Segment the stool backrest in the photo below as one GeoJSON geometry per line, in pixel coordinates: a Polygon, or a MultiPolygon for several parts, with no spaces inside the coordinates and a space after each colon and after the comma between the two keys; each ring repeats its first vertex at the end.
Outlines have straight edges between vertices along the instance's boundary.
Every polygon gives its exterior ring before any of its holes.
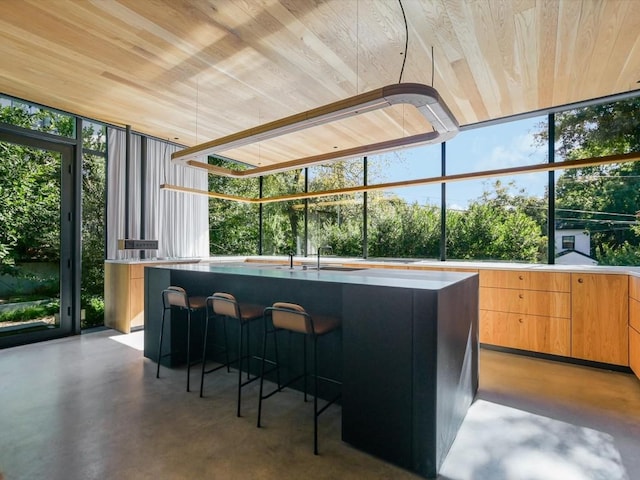
{"type": "Polygon", "coordinates": [[[313,334],[314,332],[312,319],[309,314],[305,311],[303,307],[297,304],[282,302],[275,302],[271,308],[272,319],[274,327],[293,331],[306,334],[313,334]]]}
{"type": "Polygon", "coordinates": [[[212,309],[215,314],[239,319],[240,315],[239,306],[237,301],[233,295],[226,293],[216,292],[207,300],[211,302],[212,309]]]}
{"type": "Polygon", "coordinates": [[[173,306],[184,308],[189,308],[189,302],[188,297],[185,290],[181,287],[174,286],[170,286],[162,292],[163,298],[163,304],[164,308],[169,308],[173,306]]]}

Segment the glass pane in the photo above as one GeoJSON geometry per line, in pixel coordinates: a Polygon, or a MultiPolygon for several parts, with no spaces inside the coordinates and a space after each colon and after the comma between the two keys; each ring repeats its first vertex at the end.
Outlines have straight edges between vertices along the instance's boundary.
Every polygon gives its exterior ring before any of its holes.
{"type": "MultiPolygon", "coordinates": [[[[449,182],[446,188],[446,254],[448,260],[492,260],[515,262],[547,263],[547,236],[548,172],[542,172],[449,182]]],[[[500,124],[462,132],[446,144],[446,175],[461,174],[547,163],[548,159],[547,134],[547,116],[500,124]]]]}
{"type": "Polygon", "coordinates": [[[640,130],[640,96],[630,99],[571,110],[555,114],[555,126],[556,148],[555,162],[573,160],[634,152],[640,151],[640,138],[638,134],[640,130]]]}
{"type": "MultiPolygon", "coordinates": [[[[307,251],[310,256],[317,253],[319,247],[330,247],[321,252],[322,255],[336,255],[346,257],[353,256],[362,257],[362,247],[363,229],[362,225],[363,213],[363,193],[356,193],[315,198],[309,199],[308,220],[308,238],[307,251]]],[[[308,168],[308,183],[310,192],[317,192],[361,186],[364,180],[364,162],[361,157],[320,166],[313,166],[308,168]]]]}
{"type": "Polygon", "coordinates": [[[489,180],[478,180],[459,182],[447,185],[446,238],[446,255],[449,260],[483,260],[536,263],[547,263],[547,206],[548,202],[544,182],[548,177],[547,172],[522,175],[515,177],[494,177],[489,180]],[[467,199],[468,192],[481,192],[476,198],[467,199]],[[449,196],[449,191],[455,186],[456,190],[449,196]]]}
{"type": "Polygon", "coordinates": [[[447,175],[475,172],[547,163],[548,159],[547,126],[547,116],[541,116],[461,132],[446,144],[446,171],[447,175]]]}
{"type": "MultiPolygon", "coordinates": [[[[286,255],[293,251],[297,256],[304,253],[304,201],[296,200],[292,201],[280,201],[263,204],[263,255],[286,255]]],[[[263,177],[263,197],[268,198],[304,192],[304,170],[294,170],[263,177]]]]}
{"type": "MultiPolygon", "coordinates": [[[[371,191],[368,195],[368,239],[367,252],[369,258],[439,258],[441,230],[440,219],[441,187],[439,182],[420,185],[371,191]]],[[[368,164],[368,176],[370,185],[411,180],[429,180],[441,176],[441,145],[431,145],[370,157],[368,164]]]]}
{"type": "Polygon", "coordinates": [[[427,185],[403,190],[406,195],[414,197],[415,201],[410,201],[393,193],[378,194],[373,196],[368,203],[368,218],[369,222],[368,237],[368,257],[373,258],[377,257],[398,258],[439,258],[440,230],[440,217],[439,192],[440,186],[427,185]],[[420,192],[411,192],[416,189],[420,192]]]}
{"type": "Polygon", "coordinates": [[[93,123],[83,123],[82,204],[82,265],[81,296],[81,328],[89,328],[104,325],[104,273],[105,243],[106,161],[106,129],[104,125],[93,123]]]}
{"type": "Polygon", "coordinates": [[[0,121],[9,124],[37,131],[70,138],[75,138],[75,118],[74,116],[31,104],[11,98],[0,96],[0,121]]]}
{"type": "Polygon", "coordinates": [[[0,337],[49,329],[57,329],[60,325],[60,203],[61,155],[57,153],[4,142],[0,142],[0,337]]]}
{"type": "Polygon", "coordinates": [[[617,265],[640,265],[640,230],[638,226],[637,213],[640,209],[640,165],[636,162],[623,163],[578,169],[557,171],[556,191],[555,260],[556,264],[617,265]]]}
{"type": "MultiPolygon", "coordinates": [[[[212,198],[209,202],[209,223],[210,255],[258,255],[259,233],[259,205],[251,204],[212,198]]],[[[259,198],[259,178],[239,179],[209,175],[209,191],[246,198],[259,198]]],[[[214,158],[211,163],[221,167],[238,169],[237,164],[214,158]]]]}
{"type": "Polygon", "coordinates": [[[308,221],[309,228],[307,252],[311,255],[317,254],[319,247],[329,247],[321,251],[321,256],[334,255],[344,257],[362,257],[362,243],[363,195],[359,193],[354,195],[338,195],[309,200],[308,221]]]}
{"type": "MultiPolygon", "coordinates": [[[[638,213],[640,209],[640,162],[625,162],[556,172],[556,196],[555,263],[561,264],[640,265],[640,228],[638,222],[638,213]],[[568,237],[574,237],[573,245],[568,241],[568,237]]],[[[640,97],[618,102],[591,106],[556,114],[556,161],[597,157],[640,151],[640,97]]]]}

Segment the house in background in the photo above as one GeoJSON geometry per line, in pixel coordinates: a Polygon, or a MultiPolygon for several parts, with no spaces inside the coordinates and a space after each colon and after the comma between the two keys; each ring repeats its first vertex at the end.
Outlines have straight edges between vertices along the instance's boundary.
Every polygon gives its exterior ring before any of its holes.
{"type": "Polygon", "coordinates": [[[597,265],[598,263],[594,258],[590,256],[590,233],[584,229],[570,229],[556,228],[555,233],[555,248],[556,254],[555,263],[562,265],[597,265]]]}

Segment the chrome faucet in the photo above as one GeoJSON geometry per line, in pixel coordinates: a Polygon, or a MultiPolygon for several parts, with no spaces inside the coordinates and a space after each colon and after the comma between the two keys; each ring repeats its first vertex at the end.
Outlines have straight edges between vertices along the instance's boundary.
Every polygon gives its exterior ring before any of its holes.
{"type": "Polygon", "coordinates": [[[326,253],[327,251],[331,254],[333,254],[332,246],[319,246],[317,249],[317,268],[319,271],[320,267],[320,262],[321,252],[323,249],[326,253]]]}
{"type": "Polygon", "coordinates": [[[293,260],[295,253],[292,251],[291,251],[288,253],[289,257],[289,261],[290,269],[293,269],[293,260]]]}

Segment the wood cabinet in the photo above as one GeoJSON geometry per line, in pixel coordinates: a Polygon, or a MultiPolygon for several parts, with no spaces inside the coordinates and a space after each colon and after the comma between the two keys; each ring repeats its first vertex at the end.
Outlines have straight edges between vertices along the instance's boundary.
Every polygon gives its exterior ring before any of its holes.
{"type": "Polygon", "coordinates": [[[105,285],[104,289],[105,303],[105,326],[112,328],[124,333],[130,333],[131,328],[140,327],[144,324],[144,264],[138,263],[118,263],[106,262],[105,267],[105,285]]]}
{"type": "Polygon", "coordinates": [[[509,270],[480,270],[480,339],[482,343],[536,352],[567,356],[571,354],[570,327],[571,308],[570,273],[536,272],[509,270]]]}
{"type": "Polygon", "coordinates": [[[629,323],[628,327],[629,339],[629,365],[636,375],[640,378],[640,277],[629,276],[629,323]]]}
{"type": "Polygon", "coordinates": [[[480,286],[485,287],[517,289],[559,292],[571,292],[570,274],[558,272],[540,272],[509,270],[482,270],[480,277],[480,286]]]}
{"type": "Polygon", "coordinates": [[[480,310],[480,336],[481,342],[518,349],[565,356],[570,356],[570,318],[550,317],[480,310]]]}
{"type": "Polygon", "coordinates": [[[628,301],[628,275],[606,274],[571,273],[571,307],[572,311],[571,334],[572,343],[571,356],[575,358],[625,366],[629,366],[628,301]]]}
{"type": "Polygon", "coordinates": [[[571,314],[571,309],[570,293],[562,292],[552,292],[502,288],[480,287],[480,308],[485,310],[553,317],[570,318],[571,314]]]}

